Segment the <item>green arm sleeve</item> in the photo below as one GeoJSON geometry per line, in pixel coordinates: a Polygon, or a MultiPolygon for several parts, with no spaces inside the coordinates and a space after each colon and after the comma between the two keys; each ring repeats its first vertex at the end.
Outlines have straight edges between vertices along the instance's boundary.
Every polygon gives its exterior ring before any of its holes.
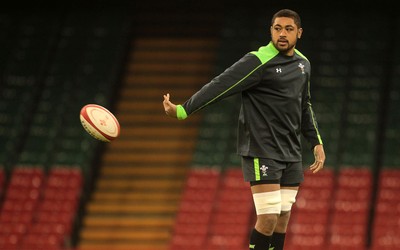
{"type": "Polygon", "coordinates": [[[187,114],[185,110],[182,105],[177,105],[177,116],[178,120],[183,120],[187,118],[187,114]]]}

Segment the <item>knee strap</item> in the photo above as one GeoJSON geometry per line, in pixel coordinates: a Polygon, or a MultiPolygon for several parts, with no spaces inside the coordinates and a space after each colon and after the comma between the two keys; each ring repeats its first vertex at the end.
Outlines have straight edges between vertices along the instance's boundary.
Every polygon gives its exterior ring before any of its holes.
{"type": "Polygon", "coordinates": [[[253,194],[253,198],[256,210],[257,215],[264,214],[280,214],[281,210],[281,194],[280,190],[275,191],[258,193],[253,194]]]}
{"type": "Polygon", "coordinates": [[[282,202],[281,203],[281,210],[284,211],[290,211],[292,207],[296,200],[297,190],[287,189],[282,189],[280,190],[282,202]]]}

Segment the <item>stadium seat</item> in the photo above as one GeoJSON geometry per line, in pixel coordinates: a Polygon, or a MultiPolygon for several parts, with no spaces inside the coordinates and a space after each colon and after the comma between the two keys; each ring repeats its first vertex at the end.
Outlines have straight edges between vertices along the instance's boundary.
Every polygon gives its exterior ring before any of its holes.
{"type": "Polygon", "coordinates": [[[331,206],[331,203],[334,191],[334,173],[331,168],[327,168],[315,174],[313,174],[308,171],[305,172],[305,179],[301,186],[296,199],[296,203],[293,205],[290,222],[287,231],[287,239],[285,243],[285,249],[324,249],[328,232],[329,218],[331,206]]]}
{"type": "Polygon", "coordinates": [[[248,183],[244,182],[241,170],[241,168],[236,167],[232,167],[225,170],[222,175],[221,181],[215,201],[210,223],[209,232],[204,249],[244,249],[248,243],[248,238],[250,231],[250,224],[253,213],[253,205],[251,192],[248,183]]]}
{"type": "Polygon", "coordinates": [[[42,168],[30,166],[17,166],[12,172],[8,187],[7,186],[3,204],[1,208],[0,217],[1,230],[0,234],[2,238],[0,245],[0,248],[11,249],[17,248],[23,239],[31,224],[34,219],[34,214],[39,203],[40,194],[43,187],[44,175],[42,168]]]}
{"type": "Polygon", "coordinates": [[[372,194],[372,173],[370,169],[365,167],[355,167],[343,166],[338,170],[337,181],[337,187],[333,199],[331,214],[332,218],[328,228],[328,234],[327,249],[366,249],[367,245],[367,240],[368,220],[371,207],[371,202],[370,198],[372,194]]]}
{"type": "Polygon", "coordinates": [[[173,234],[172,237],[169,247],[170,250],[181,249],[189,249],[187,248],[194,249],[203,249],[203,246],[206,239],[206,235],[200,234],[191,235],[189,238],[187,234],[173,234]]]}
{"type": "Polygon", "coordinates": [[[5,184],[6,179],[4,169],[0,164],[0,197],[1,199],[4,192],[5,186],[5,184]]]}
{"type": "Polygon", "coordinates": [[[394,169],[386,168],[380,171],[377,193],[377,196],[375,208],[375,212],[371,232],[372,250],[383,249],[400,249],[400,199],[398,195],[398,189],[400,186],[400,170],[394,169]]]}
{"type": "Polygon", "coordinates": [[[245,234],[227,235],[214,234],[210,236],[209,237],[205,245],[205,249],[218,250],[216,249],[224,250],[239,249],[243,249],[246,244],[247,246],[248,242],[248,234],[245,234]]]}
{"type": "Polygon", "coordinates": [[[82,182],[82,177],[79,169],[67,167],[62,168],[59,167],[50,169],[50,170],[44,179],[41,191],[42,196],[34,210],[34,218],[25,235],[21,243],[21,249],[61,249],[66,238],[69,238],[72,232],[73,224],[77,211],[81,192],[82,182]]]}
{"type": "Polygon", "coordinates": [[[300,234],[302,235],[297,234],[299,235],[290,235],[290,241],[285,242],[285,250],[305,250],[309,249],[316,250],[326,249],[325,246],[325,235],[317,234],[319,235],[308,235],[300,234]]]}
{"type": "Polygon", "coordinates": [[[171,249],[186,249],[189,247],[195,249],[197,246],[200,250],[202,248],[206,239],[209,229],[209,224],[214,205],[214,201],[217,193],[220,179],[220,171],[209,168],[193,168],[188,173],[181,199],[176,216],[175,223],[172,230],[172,237],[168,247],[171,249]]]}

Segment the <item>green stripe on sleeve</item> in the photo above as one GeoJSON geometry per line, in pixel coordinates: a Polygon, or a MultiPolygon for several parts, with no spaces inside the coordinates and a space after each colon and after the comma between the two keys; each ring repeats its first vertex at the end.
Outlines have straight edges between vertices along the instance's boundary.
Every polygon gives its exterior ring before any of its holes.
{"type": "Polygon", "coordinates": [[[187,114],[185,110],[182,105],[177,105],[176,109],[177,111],[177,117],[179,120],[183,120],[187,118],[187,114]]]}
{"type": "Polygon", "coordinates": [[[311,104],[309,107],[312,118],[313,124],[316,131],[318,140],[320,144],[323,144],[318,128],[316,124],[316,120],[315,115],[311,106],[311,104]]]}
{"type": "Polygon", "coordinates": [[[200,110],[206,106],[213,102],[225,94],[232,89],[238,85],[252,74],[262,66],[264,66],[261,64],[258,66],[249,73],[234,84],[230,87],[221,93],[211,100],[194,111],[193,112],[193,113],[198,111],[199,110],[200,110]]]}
{"type": "Polygon", "coordinates": [[[321,144],[323,144],[320,134],[317,135],[320,145],[321,144]]]}
{"type": "Polygon", "coordinates": [[[261,64],[259,65],[246,75],[235,83],[230,87],[205,104],[200,107],[194,111],[193,112],[193,113],[198,111],[199,110],[212,103],[232,89],[239,85],[239,84],[245,80],[267,62],[277,55],[279,52],[274,46],[271,41],[267,46],[260,47],[258,51],[249,52],[254,55],[260,60],[261,64]]]}
{"type": "Polygon", "coordinates": [[[255,176],[255,180],[258,181],[260,180],[259,163],[259,158],[254,158],[254,166],[255,176]]]}

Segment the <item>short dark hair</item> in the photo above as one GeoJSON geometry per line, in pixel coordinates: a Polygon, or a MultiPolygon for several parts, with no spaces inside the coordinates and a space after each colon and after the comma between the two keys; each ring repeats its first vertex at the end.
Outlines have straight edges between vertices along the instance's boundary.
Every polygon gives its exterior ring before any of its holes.
{"type": "Polygon", "coordinates": [[[299,27],[297,28],[301,28],[301,21],[300,17],[298,13],[292,10],[288,9],[282,9],[274,14],[271,21],[271,24],[272,26],[276,18],[281,17],[285,17],[292,18],[297,26],[299,27]]]}

